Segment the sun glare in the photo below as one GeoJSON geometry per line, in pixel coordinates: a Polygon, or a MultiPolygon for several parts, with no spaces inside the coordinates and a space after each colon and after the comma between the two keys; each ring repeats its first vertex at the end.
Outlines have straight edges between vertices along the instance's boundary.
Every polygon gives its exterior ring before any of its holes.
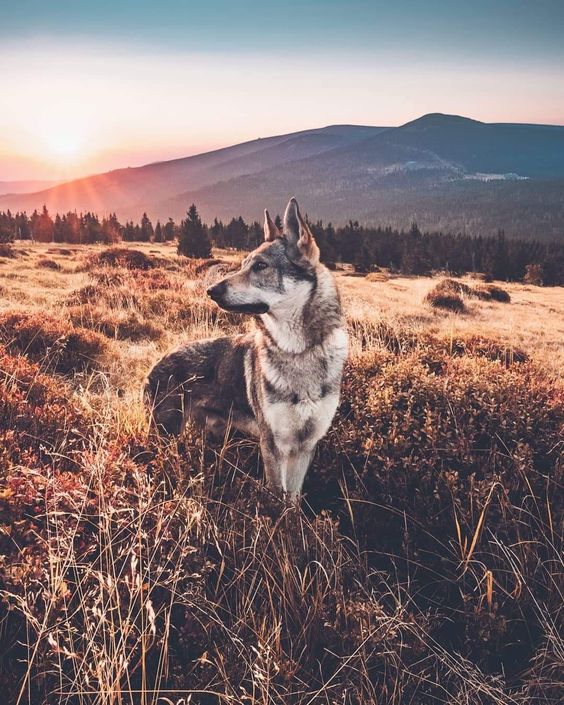
{"type": "Polygon", "coordinates": [[[80,136],[76,134],[62,132],[57,134],[52,134],[45,137],[45,148],[49,157],[64,162],[70,162],[75,161],[83,155],[84,143],[80,136]]]}

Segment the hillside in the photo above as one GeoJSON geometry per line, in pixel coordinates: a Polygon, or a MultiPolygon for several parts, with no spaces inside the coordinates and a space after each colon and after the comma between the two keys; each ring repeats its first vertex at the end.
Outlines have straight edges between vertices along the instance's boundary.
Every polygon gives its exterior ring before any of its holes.
{"type": "Polygon", "coordinates": [[[488,124],[457,116],[430,114],[396,128],[335,126],[252,141],[200,155],[97,175],[32,194],[0,197],[0,209],[32,210],[46,204],[51,211],[92,210],[103,213],[114,211],[122,218],[138,219],[144,210],[153,218],[181,218],[190,203],[195,202],[206,220],[242,215],[247,219],[259,218],[264,206],[287,200],[288,195],[299,193],[307,204],[310,217],[342,223],[353,217],[367,224],[383,224],[406,228],[415,219],[423,228],[465,231],[471,234],[491,234],[501,227],[511,236],[559,239],[564,235],[564,127],[539,125],[488,124]]]}
{"type": "Polygon", "coordinates": [[[159,204],[172,195],[200,188],[245,174],[250,174],[300,158],[307,157],[364,139],[368,135],[376,133],[383,128],[348,126],[331,127],[260,139],[190,157],[149,164],[141,167],[121,169],[76,180],[31,194],[0,197],[0,209],[23,210],[29,212],[46,204],[52,212],[61,212],[71,210],[83,211],[90,210],[100,213],[115,212],[122,218],[137,218],[140,211],[146,210],[152,215],[163,218],[168,216],[159,204]]]}

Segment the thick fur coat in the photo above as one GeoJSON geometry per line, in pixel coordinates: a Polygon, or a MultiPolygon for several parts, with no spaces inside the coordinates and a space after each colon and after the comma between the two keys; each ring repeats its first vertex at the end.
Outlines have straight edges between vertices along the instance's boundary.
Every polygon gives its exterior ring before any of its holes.
{"type": "Polygon", "coordinates": [[[164,433],[179,435],[188,419],[220,435],[229,426],[259,439],[268,485],[291,500],[298,497],[318,442],[327,432],[339,402],[342,371],[348,352],[348,340],[334,277],[319,261],[319,251],[308,225],[301,216],[296,200],[292,198],[286,209],[282,230],[278,230],[265,210],[265,242],[245,258],[240,269],[210,288],[207,293],[218,305],[227,310],[256,316],[257,328],[253,333],[190,343],[167,355],[154,366],[146,385],[146,396],[155,428],[164,433]]]}

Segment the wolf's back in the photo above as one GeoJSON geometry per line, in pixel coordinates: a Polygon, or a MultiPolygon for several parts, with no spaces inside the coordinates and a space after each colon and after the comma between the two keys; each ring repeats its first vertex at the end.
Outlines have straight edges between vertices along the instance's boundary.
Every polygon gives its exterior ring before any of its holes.
{"type": "Polygon", "coordinates": [[[244,357],[249,348],[250,338],[244,334],[190,343],[164,356],[151,370],[144,388],[144,398],[153,424],[159,431],[169,435],[179,435],[188,415],[192,415],[198,421],[198,413],[201,408],[214,409],[219,413],[228,415],[233,411],[252,415],[247,399],[244,366],[244,357]]]}

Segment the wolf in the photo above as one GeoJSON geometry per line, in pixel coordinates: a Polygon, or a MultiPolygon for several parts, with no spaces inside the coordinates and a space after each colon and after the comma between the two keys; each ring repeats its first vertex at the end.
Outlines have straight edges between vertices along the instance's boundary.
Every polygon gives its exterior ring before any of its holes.
{"type": "Polygon", "coordinates": [[[215,435],[223,435],[228,427],[258,438],[267,482],[274,491],[292,501],[298,498],[318,442],[328,431],[339,402],[343,366],[348,354],[348,340],[340,299],[333,275],[320,263],[319,250],[309,226],[302,216],[296,199],[292,198],[286,207],[281,230],[277,227],[266,209],[264,227],[265,241],[244,259],[239,269],[209,288],[206,292],[216,304],[227,311],[255,316],[257,325],[252,333],[192,342],[163,357],[151,370],[145,386],[145,396],[154,426],[160,433],[179,435],[187,421],[195,422],[215,435]]]}

